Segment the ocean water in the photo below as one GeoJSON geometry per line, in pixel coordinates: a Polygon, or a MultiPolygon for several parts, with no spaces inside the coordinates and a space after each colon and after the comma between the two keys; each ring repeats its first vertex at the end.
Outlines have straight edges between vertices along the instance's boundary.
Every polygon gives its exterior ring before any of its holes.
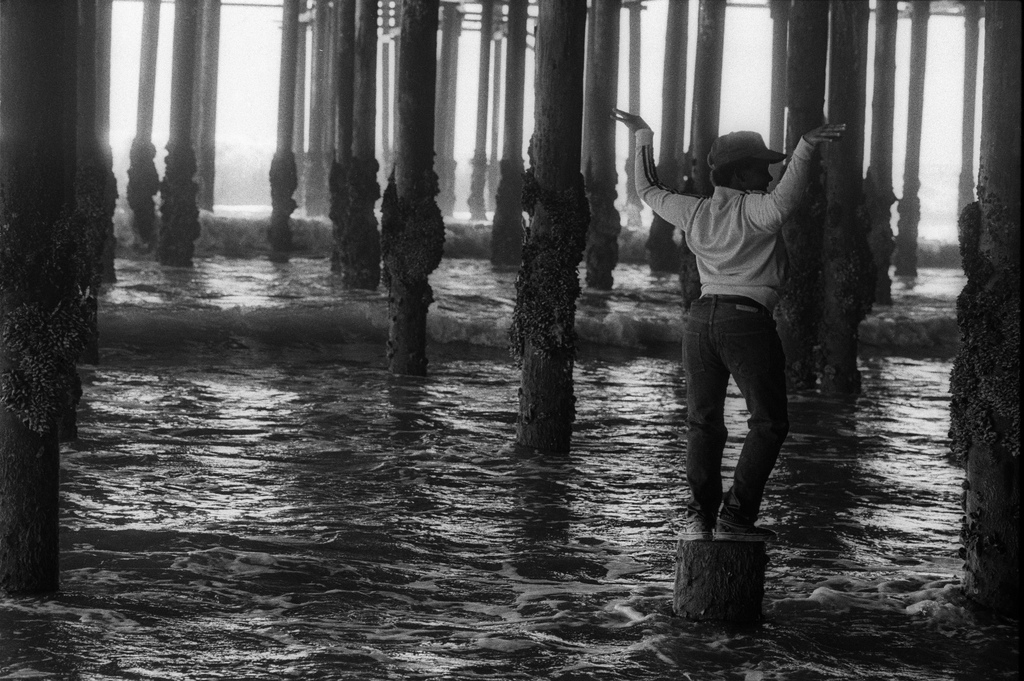
{"type": "MultiPolygon", "coordinates": [[[[86,391],[79,415],[81,438],[62,449],[62,590],[49,596],[0,599],[0,677],[14,679],[484,679],[630,680],[1007,679],[1019,677],[1018,623],[975,611],[963,596],[958,542],[962,472],[948,454],[949,375],[956,343],[955,298],[964,282],[960,272],[934,269],[894,286],[895,305],[871,316],[862,327],[864,394],[852,398],[800,393],[791,396],[792,432],[767,489],[763,521],[781,534],[770,548],[763,624],[690,623],[671,613],[674,548],[685,500],[685,379],[678,365],[679,310],[675,279],[653,277],[641,266],[620,267],[612,293],[584,293],[577,314],[582,347],[576,369],[578,412],[571,455],[553,458],[513,447],[519,376],[506,351],[515,272],[495,272],[482,261],[448,260],[431,279],[437,300],[430,313],[429,377],[393,377],[384,369],[385,294],[345,292],[322,260],[265,261],[209,258],[190,271],[119,259],[119,281],[101,300],[101,364],[81,369],[86,391]]],[[[734,385],[729,389],[727,469],[734,466],[747,417],[734,385]]]]}

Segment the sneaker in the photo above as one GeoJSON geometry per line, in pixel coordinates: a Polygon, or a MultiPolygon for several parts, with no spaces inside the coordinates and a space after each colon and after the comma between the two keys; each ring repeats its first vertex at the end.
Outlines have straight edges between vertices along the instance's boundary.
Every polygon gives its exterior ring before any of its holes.
{"type": "Polygon", "coordinates": [[[713,523],[699,516],[693,515],[686,519],[683,533],[681,535],[681,539],[689,541],[699,540],[706,541],[711,541],[713,538],[713,523]]]}
{"type": "Polygon", "coordinates": [[[726,541],[761,542],[770,542],[776,540],[777,535],[774,531],[761,527],[757,527],[750,523],[745,523],[720,517],[715,528],[715,540],[726,541]]]}

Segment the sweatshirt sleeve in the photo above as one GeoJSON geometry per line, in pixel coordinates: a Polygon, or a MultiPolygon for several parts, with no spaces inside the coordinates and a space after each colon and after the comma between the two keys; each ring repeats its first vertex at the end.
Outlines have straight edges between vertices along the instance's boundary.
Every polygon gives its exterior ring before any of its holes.
{"type": "Polygon", "coordinates": [[[768,232],[777,232],[790,217],[802,199],[809,182],[810,164],[814,149],[812,144],[801,138],[793,153],[782,178],[772,192],[747,194],[743,203],[743,209],[745,216],[755,227],[768,232]]]}
{"type": "Polygon", "coordinates": [[[657,214],[668,222],[678,227],[686,228],[704,197],[678,193],[660,184],[657,176],[653,153],[653,131],[649,129],[642,129],[635,132],[636,152],[634,174],[636,190],[641,199],[657,214]]]}

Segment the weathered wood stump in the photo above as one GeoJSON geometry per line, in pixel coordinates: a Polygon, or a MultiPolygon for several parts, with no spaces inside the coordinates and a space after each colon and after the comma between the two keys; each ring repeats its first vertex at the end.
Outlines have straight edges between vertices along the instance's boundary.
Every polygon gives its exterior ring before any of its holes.
{"type": "Polygon", "coordinates": [[[755,622],[762,619],[765,571],[768,560],[764,542],[750,542],[679,540],[677,548],[673,607],[675,614],[691,620],[721,620],[733,622],[755,622]]]}

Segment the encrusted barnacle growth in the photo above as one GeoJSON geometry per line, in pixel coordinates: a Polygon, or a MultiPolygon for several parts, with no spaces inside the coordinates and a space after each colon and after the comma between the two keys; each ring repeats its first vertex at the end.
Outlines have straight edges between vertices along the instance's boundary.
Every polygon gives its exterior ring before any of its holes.
{"type": "Polygon", "coordinates": [[[427,276],[441,263],[444,243],[444,223],[435,199],[438,192],[437,176],[432,169],[427,169],[411,187],[410,198],[399,197],[393,172],[383,196],[381,228],[381,249],[384,265],[383,280],[388,289],[390,326],[387,354],[391,371],[423,376],[426,372],[426,314],[433,297],[427,276]]]}
{"type": "Polygon", "coordinates": [[[548,355],[557,354],[571,359],[575,357],[576,344],[575,321],[575,302],[580,293],[578,267],[586,242],[590,213],[582,179],[574,186],[562,192],[547,191],[537,183],[532,168],[524,175],[523,204],[531,218],[523,248],[523,261],[516,285],[517,295],[510,332],[511,350],[517,363],[521,362],[527,340],[532,348],[548,355]]]}
{"type": "MultiPolygon", "coordinates": [[[[963,264],[968,280],[957,301],[957,317],[962,339],[951,377],[951,437],[953,453],[965,467],[973,449],[998,447],[1015,458],[1020,456],[1019,369],[1020,365],[1020,269],[1001,266],[999,253],[982,245],[987,240],[982,232],[981,212],[978,201],[963,208],[958,223],[963,264]]],[[[992,220],[1003,230],[1010,224],[1008,220],[992,220]]],[[[999,214],[999,207],[991,213],[999,214]]]]}
{"type": "Polygon", "coordinates": [[[130,151],[130,163],[128,171],[127,201],[132,212],[132,225],[136,236],[146,250],[153,246],[156,236],[156,227],[155,196],[160,188],[160,179],[154,163],[156,151],[155,145],[147,139],[136,138],[133,142],[130,151]]]}
{"type": "Polygon", "coordinates": [[[268,239],[272,252],[272,258],[287,258],[287,255],[293,248],[290,218],[297,205],[293,197],[298,185],[297,171],[294,154],[290,149],[276,151],[272,161],[269,176],[271,190],[272,210],[268,231],[268,239]]]}
{"type": "Polygon", "coordinates": [[[44,435],[55,427],[67,406],[68,395],[73,392],[76,376],[75,366],[89,335],[89,319],[95,308],[89,291],[95,275],[94,255],[97,251],[97,234],[90,229],[83,213],[75,212],[48,226],[42,216],[30,214],[7,215],[8,221],[0,225],[0,294],[4,299],[4,314],[0,328],[6,363],[0,378],[0,400],[34,432],[44,435]]]}
{"type": "Polygon", "coordinates": [[[161,264],[191,268],[195,247],[194,242],[200,236],[199,211],[196,201],[198,187],[193,178],[197,168],[195,156],[190,144],[173,144],[169,142],[165,177],[161,184],[161,218],[158,249],[158,257],[161,264]]]}
{"type": "MultiPolygon", "coordinates": [[[[380,282],[381,239],[373,206],[380,197],[380,189],[376,179],[379,165],[375,158],[366,159],[352,158],[348,167],[345,204],[346,213],[344,217],[334,222],[334,246],[332,254],[332,270],[341,273],[344,285],[351,288],[375,290],[380,282]]],[[[332,221],[335,216],[332,208],[332,221]]]]}

